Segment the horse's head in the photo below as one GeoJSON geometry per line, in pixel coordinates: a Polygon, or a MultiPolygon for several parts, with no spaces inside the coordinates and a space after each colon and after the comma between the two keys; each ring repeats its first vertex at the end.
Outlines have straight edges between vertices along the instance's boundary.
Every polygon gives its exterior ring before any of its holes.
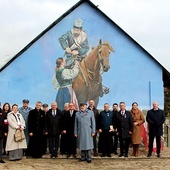
{"type": "Polygon", "coordinates": [[[102,43],[100,39],[98,47],[98,54],[97,54],[99,59],[100,65],[101,63],[102,69],[105,73],[106,72],[110,69],[109,58],[111,52],[115,52],[114,51],[111,45],[107,42],[102,43]]]}

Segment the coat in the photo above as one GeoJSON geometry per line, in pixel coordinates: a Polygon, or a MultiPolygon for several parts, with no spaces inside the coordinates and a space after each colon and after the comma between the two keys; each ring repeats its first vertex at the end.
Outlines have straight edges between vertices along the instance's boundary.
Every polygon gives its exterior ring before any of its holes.
{"type": "Polygon", "coordinates": [[[142,133],[142,125],[145,121],[144,117],[141,111],[137,109],[136,111],[132,109],[131,111],[133,120],[133,122],[137,122],[138,124],[139,125],[134,125],[132,136],[132,143],[135,144],[139,144],[141,143],[142,133]]]}
{"type": "Polygon", "coordinates": [[[85,112],[79,111],[76,114],[75,118],[74,133],[78,135],[77,140],[78,148],[81,150],[88,150],[93,149],[93,140],[92,133],[96,134],[95,133],[96,131],[96,127],[94,115],[93,111],[87,109],[85,112]]]}
{"type": "Polygon", "coordinates": [[[74,135],[74,128],[75,116],[77,111],[76,110],[72,110],[73,112],[71,117],[70,111],[69,109],[69,111],[65,111],[65,112],[62,118],[63,122],[62,123],[63,127],[62,125],[62,131],[65,130],[66,130],[66,134],[62,134],[61,136],[61,140],[60,151],[64,151],[64,149],[67,153],[68,154],[76,154],[76,139],[77,139],[74,135]]]}
{"type": "Polygon", "coordinates": [[[66,134],[70,134],[74,135],[74,128],[75,116],[77,111],[75,110],[73,110],[73,113],[71,118],[70,111],[66,111],[64,114],[62,120],[63,120],[62,124],[63,122],[62,127],[62,131],[65,130],[66,130],[66,134]]]}
{"type": "Polygon", "coordinates": [[[57,108],[56,110],[56,114],[54,117],[52,114],[52,109],[48,109],[50,110],[46,113],[46,125],[47,131],[49,136],[59,134],[61,133],[61,114],[62,114],[60,109],[57,108]]]}
{"type": "Polygon", "coordinates": [[[120,111],[117,113],[116,114],[114,118],[115,118],[115,126],[117,129],[117,131],[119,135],[119,137],[124,138],[130,138],[131,136],[129,132],[133,132],[133,120],[132,116],[130,112],[125,110],[124,116],[121,115],[121,111],[120,111]]]}
{"type": "Polygon", "coordinates": [[[34,109],[30,111],[28,117],[28,131],[29,133],[33,133],[33,135],[42,135],[44,133],[45,129],[45,113],[44,111],[40,109],[38,112],[37,109],[34,109]]]}
{"type": "Polygon", "coordinates": [[[0,107],[0,138],[3,138],[5,133],[7,133],[7,124],[5,124],[5,120],[7,119],[6,115],[1,109],[0,107]]]}
{"type": "Polygon", "coordinates": [[[162,136],[163,134],[163,124],[165,120],[165,114],[163,110],[160,109],[156,110],[152,109],[147,112],[146,121],[148,122],[149,134],[149,135],[158,136],[162,136]]]}
{"type": "Polygon", "coordinates": [[[103,129],[108,130],[110,130],[110,125],[113,125],[113,112],[109,111],[111,110],[105,111],[106,110],[102,111],[101,111],[98,117],[98,124],[97,122],[98,126],[98,129],[102,129],[103,131],[103,129]]]}
{"type": "MultiPolygon", "coordinates": [[[[14,136],[16,129],[17,125],[17,121],[15,117],[13,112],[9,112],[11,113],[8,113],[7,117],[8,123],[8,133],[6,145],[6,151],[10,151],[18,149],[23,149],[27,148],[26,139],[23,140],[19,142],[15,142],[14,140],[14,136]]],[[[22,115],[19,113],[17,113],[19,116],[21,122],[21,126],[25,127],[25,122],[22,115]]]]}
{"type": "Polygon", "coordinates": [[[43,155],[44,151],[44,146],[43,139],[44,141],[45,124],[45,113],[42,109],[38,110],[35,108],[29,112],[28,119],[28,129],[29,133],[33,133],[33,136],[30,136],[29,139],[27,154],[27,156],[31,156],[35,158],[39,158],[43,155]]]}
{"type": "Polygon", "coordinates": [[[19,111],[22,115],[25,121],[26,127],[26,129],[24,129],[25,134],[27,143],[27,146],[29,142],[29,138],[28,125],[28,118],[29,112],[33,109],[30,107],[26,108],[26,110],[23,106],[19,108],[19,111]]]}

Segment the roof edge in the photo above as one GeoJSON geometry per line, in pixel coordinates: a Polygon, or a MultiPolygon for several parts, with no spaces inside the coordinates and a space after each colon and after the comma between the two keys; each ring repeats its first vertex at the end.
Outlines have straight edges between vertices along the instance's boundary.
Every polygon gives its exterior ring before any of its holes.
{"type": "Polygon", "coordinates": [[[43,31],[37,36],[27,45],[19,52],[10,59],[5,65],[0,68],[0,72],[1,72],[17,58],[23,53],[31,46],[40,38],[54,26],[58,23],[64,18],[71,13],[75,9],[83,3],[86,2],[93,8],[97,10],[113,24],[117,27],[129,38],[137,45],[146,53],[163,69],[164,73],[166,73],[170,78],[170,72],[161,64],[146,50],[135,40],[119,26],[110,18],[103,12],[98,8],[98,5],[94,5],[90,0],[80,0],[56,20],[43,31]]]}

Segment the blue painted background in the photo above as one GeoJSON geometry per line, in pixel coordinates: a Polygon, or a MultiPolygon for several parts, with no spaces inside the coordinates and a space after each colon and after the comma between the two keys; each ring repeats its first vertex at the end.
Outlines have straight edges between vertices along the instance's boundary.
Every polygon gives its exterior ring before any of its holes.
{"type": "Polygon", "coordinates": [[[84,3],[76,9],[51,29],[20,56],[5,69],[0,74],[0,100],[2,103],[6,102],[21,104],[23,99],[26,98],[30,100],[30,105],[34,108],[36,101],[40,100],[43,103],[50,103],[55,100],[57,92],[52,85],[52,79],[55,69],[55,62],[58,57],[63,57],[64,52],[59,43],[58,38],[67,31],[71,29],[75,19],[80,18],[83,20],[83,28],[87,34],[90,47],[98,45],[99,39],[106,40],[111,44],[115,51],[115,53],[111,53],[110,58],[110,70],[102,75],[103,79],[103,84],[110,88],[109,94],[103,96],[99,101],[98,108],[102,109],[105,102],[112,104],[115,102],[125,101],[128,109],[131,108],[132,102],[137,101],[141,109],[150,109],[150,102],[157,101],[159,102],[160,108],[163,108],[164,100],[162,76],[162,68],[146,53],[127,36],[117,27],[108,20],[100,13],[92,8],[86,3],[84,3]]]}

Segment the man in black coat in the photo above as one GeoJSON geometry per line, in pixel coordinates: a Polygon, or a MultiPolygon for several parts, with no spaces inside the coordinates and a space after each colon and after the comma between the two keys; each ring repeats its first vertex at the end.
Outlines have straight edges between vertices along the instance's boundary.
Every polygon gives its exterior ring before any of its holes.
{"type": "Polygon", "coordinates": [[[2,153],[3,143],[3,139],[7,134],[7,119],[6,115],[2,110],[0,107],[0,163],[5,163],[2,159],[2,153]]]}
{"type": "MultiPolygon", "coordinates": [[[[65,155],[63,154],[68,154],[66,153],[66,149],[67,141],[66,136],[63,132],[61,135],[60,142],[60,154],[65,155]]],[[[69,103],[65,103],[64,106],[64,111],[63,109],[61,113],[62,117],[61,128],[63,131],[63,114],[64,116],[66,112],[69,111],[69,103]]]]}
{"type": "Polygon", "coordinates": [[[156,143],[157,153],[157,157],[160,157],[161,137],[163,134],[163,124],[165,120],[165,115],[164,111],[158,108],[158,104],[157,102],[153,102],[153,109],[152,109],[147,112],[146,121],[148,122],[149,132],[149,148],[147,157],[151,157],[153,148],[153,142],[155,136],[156,138],[156,143]]]}
{"type": "Polygon", "coordinates": [[[61,110],[57,108],[57,103],[55,102],[54,101],[51,105],[51,109],[49,109],[49,110],[46,114],[46,126],[48,134],[49,140],[49,149],[51,156],[51,158],[55,158],[58,157],[59,138],[59,137],[61,133],[61,110]]]}
{"type": "MultiPolygon", "coordinates": [[[[113,151],[113,152],[116,156],[118,153],[117,154],[118,140],[118,134],[117,136],[116,132],[113,133],[114,138],[113,151]]],[[[115,103],[113,105],[113,111],[112,109],[113,115],[113,127],[115,123],[115,117],[118,112],[118,105],[119,104],[115,103]]]]}
{"type": "MultiPolygon", "coordinates": [[[[96,124],[96,128],[98,125],[97,126],[97,121],[99,114],[99,113],[98,109],[96,109],[94,100],[89,100],[89,105],[88,109],[93,111],[94,113],[95,120],[96,124]]],[[[98,156],[97,149],[97,131],[93,137],[93,141],[94,147],[93,151],[94,153],[93,154],[94,156],[98,156]]]]}
{"type": "Polygon", "coordinates": [[[114,125],[117,130],[117,134],[119,138],[120,146],[120,152],[119,157],[126,156],[124,157],[128,157],[128,153],[129,147],[131,140],[131,135],[133,131],[133,119],[131,113],[125,109],[126,107],[125,102],[120,102],[119,107],[120,105],[120,111],[116,114],[115,119],[115,125],[114,125]]]}
{"type": "Polygon", "coordinates": [[[74,135],[74,128],[75,116],[77,111],[73,109],[75,108],[74,103],[69,103],[69,110],[64,113],[63,118],[63,122],[62,131],[63,135],[65,135],[66,142],[65,144],[67,156],[65,157],[68,158],[69,158],[72,154],[75,159],[76,157],[76,137],[74,135]]]}
{"type": "Polygon", "coordinates": [[[36,104],[36,105],[35,109],[34,109],[29,112],[28,121],[28,129],[30,138],[29,140],[28,149],[26,154],[28,155],[26,156],[32,156],[34,158],[41,158],[43,154],[43,150],[44,146],[43,147],[43,142],[42,142],[44,138],[43,136],[46,132],[45,131],[45,113],[42,109],[41,111],[42,104],[39,100],[36,104]]]}

